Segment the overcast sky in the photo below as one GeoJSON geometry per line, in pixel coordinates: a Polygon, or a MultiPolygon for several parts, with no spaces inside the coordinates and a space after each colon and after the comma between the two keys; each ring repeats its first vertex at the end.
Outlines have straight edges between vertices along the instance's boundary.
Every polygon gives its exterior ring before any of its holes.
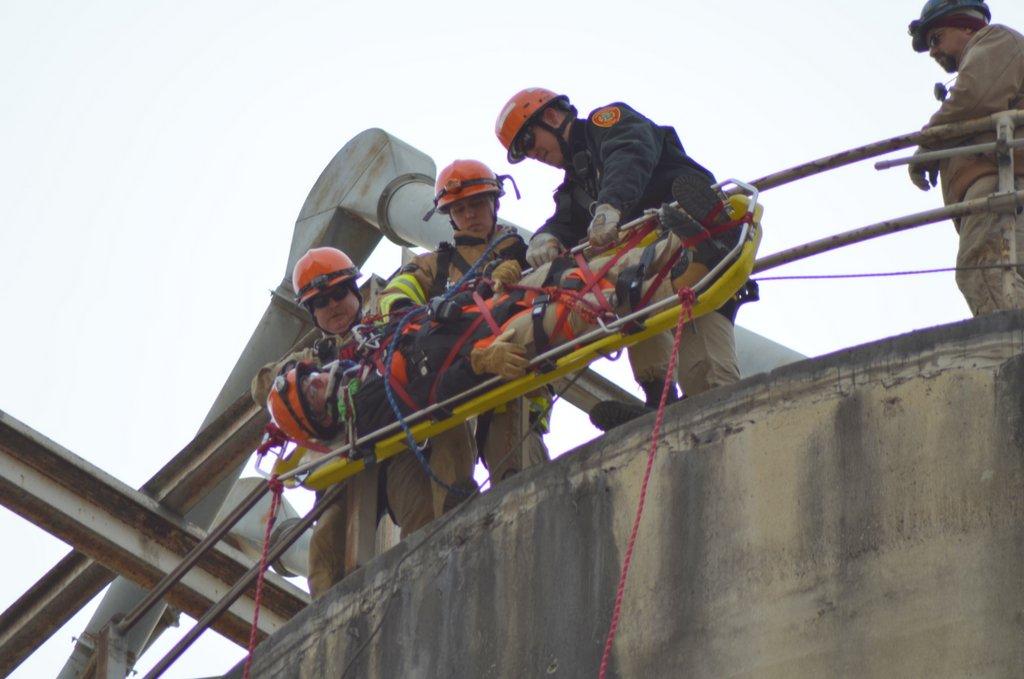
{"type": "MultiPolygon", "coordinates": [[[[568,94],[582,112],[621,100],[658,122],[675,126],[689,154],[720,176],[751,179],[816,157],[919,128],[937,105],[930,90],[945,75],[928,57],[911,51],[906,24],[920,12],[919,0],[737,2],[510,3],[221,2],[0,0],[0,250],[0,408],[136,488],[192,438],[283,276],[295,218],[317,176],[343,144],[364,129],[378,126],[432,156],[439,167],[458,157],[478,158],[516,177],[524,199],[503,201],[502,216],[533,229],[550,213],[558,172],[529,162],[509,168],[493,133],[494,118],[509,95],[526,86],[543,86],[568,94]]],[[[742,308],[739,324],[811,356],[969,316],[950,273],[909,278],[828,282],[765,282],[761,302],[742,308]]],[[[867,163],[766,193],[764,253],[942,203],[937,190],[924,195],[908,182],[904,168],[878,173],[867,163]]],[[[813,259],[784,271],[814,273],[885,271],[952,266],[957,242],[948,222],[813,259]]],[[[4,609],[68,551],[65,545],[2,508],[0,524],[8,550],[0,594],[4,609]]],[[[14,677],[55,676],[92,611],[90,606],[42,647],[14,677]]],[[[197,676],[222,672],[241,656],[237,649],[211,634],[166,676],[197,676]]],[[[572,413],[558,413],[549,442],[557,452],[590,435],[572,413]]],[[[1024,23],[1024,3],[994,2],[995,20],[1020,28],[1024,23]]],[[[398,264],[398,249],[381,247],[364,270],[387,274],[398,264]]]]}

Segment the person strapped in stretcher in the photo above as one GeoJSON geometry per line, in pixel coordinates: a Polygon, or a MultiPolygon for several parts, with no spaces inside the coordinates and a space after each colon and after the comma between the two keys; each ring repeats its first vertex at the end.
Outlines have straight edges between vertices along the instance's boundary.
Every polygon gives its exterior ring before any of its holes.
{"type": "Polygon", "coordinates": [[[563,256],[546,263],[521,277],[518,262],[507,260],[487,278],[471,277],[445,295],[409,309],[386,325],[372,329],[373,341],[361,341],[361,349],[344,353],[347,358],[321,367],[307,363],[285,365],[268,397],[268,409],[278,427],[293,440],[315,451],[347,434],[349,440],[365,436],[426,407],[461,394],[495,375],[510,380],[526,374],[531,358],[573,341],[602,324],[693,287],[722,259],[729,249],[723,243],[750,214],[731,221],[722,218],[724,205],[716,191],[691,190],[684,210],[665,205],[642,224],[624,232],[617,248],[587,261],[581,254],[563,256]],[[657,238],[642,248],[636,246],[654,233],[657,238]]]}

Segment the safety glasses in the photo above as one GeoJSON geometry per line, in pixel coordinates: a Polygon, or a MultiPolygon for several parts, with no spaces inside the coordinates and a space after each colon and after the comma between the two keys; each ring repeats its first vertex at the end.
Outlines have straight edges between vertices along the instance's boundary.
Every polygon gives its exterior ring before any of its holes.
{"type": "Polygon", "coordinates": [[[308,301],[308,305],[313,309],[321,309],[329,305],[330,303],[342,300],[350,293],[349,287],[345,285],[337,285],[327,289],[313,297],[308,301]]]}
{"type": "Polygon", "coordinates": [[[513,153],[519,157],[525,157],[528,152],[532,150],[536,141],[536,136],[534,132],[533,125],[526,125],[513,142],[513,153]]]}

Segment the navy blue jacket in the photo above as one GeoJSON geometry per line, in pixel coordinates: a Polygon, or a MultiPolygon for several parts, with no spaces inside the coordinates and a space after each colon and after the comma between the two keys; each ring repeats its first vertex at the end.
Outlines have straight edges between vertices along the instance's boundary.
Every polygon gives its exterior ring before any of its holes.
{"type": "Polygon", "coordinates": [[[555,212],[537,231],[553,234],[567,247],[571,247],[587,236],[587,230],[591,217],[591,203],[607,203],[621,211],[623,223],[633,219],[647,209],[672,201],[671,186],[673,179],[681,174],[694,173],[705,175],[712,184],[715,180],[713,174],[687,155],[673,127],[657,125],[625,104],[618,102],[600,108],[590,113],[585,120],[576,119],[571,125],[569,139],[572,156],[563,181],[554,194],[555,212]]]}

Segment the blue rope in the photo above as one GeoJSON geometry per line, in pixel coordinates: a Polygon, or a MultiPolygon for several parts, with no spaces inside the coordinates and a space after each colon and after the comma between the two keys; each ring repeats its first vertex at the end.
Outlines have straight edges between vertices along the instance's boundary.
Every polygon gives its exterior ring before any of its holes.
{"type": "MultiPolygon", "coordinates": [[[[386,398],[396,417],[405,435],[407,445],[432,481],[447,491],[469,496],[471,491],[453,487],[440,480],[432,470],[424,453],[426,446],[417,444],[411,428],[402,413],[391,385],[391,369],[393,358],[404,329],[415,318],[421,318],[427,311],[425,306],[416,306],[408,309],[399,323],[386,350],[384,364],[384,382],[386,398]]],[[[492,241],[478,259],[463,276],[442,295],[442,301],[449,301],[462,286],[473,279],[499,244],[511,238],[519,237],[514,233],[506,233],[492,241]]]]}

